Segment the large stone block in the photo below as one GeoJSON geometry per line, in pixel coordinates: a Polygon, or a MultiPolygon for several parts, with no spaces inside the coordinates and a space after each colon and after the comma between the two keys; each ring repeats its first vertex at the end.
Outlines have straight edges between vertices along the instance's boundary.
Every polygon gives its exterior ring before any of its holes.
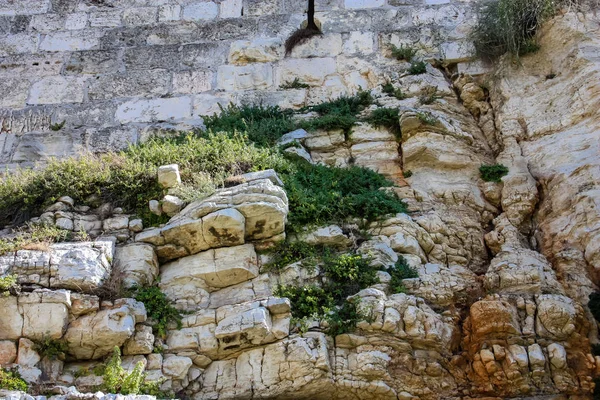
{"type": "Polygon", "coordinates": [[[17,340],[22,336],[23,324],[23,318],[18,308],[17,297],[13,296],[2,297],[0,299],[0,321],[3,321],[0,325],[0,340],[17,340]]]}
{"type": "Polygon", "coordinates": [[[122,97],[160,97],[168,92],[171,79],[170,73],[164,70],[152,70],[140,72],[133,71],[125,75],[104,75],[92,80],[88,92],[88,96],[90,100],[104,100],[122,97]]]}
{"type": "Polygon", "coordinates": [[[28,104],[47,104],[70,103],[83,103],[85,86],[85,80],[82,78],[56,76],[54,77],[46,77],[32,85],[28,101],[28,104]]]}
{"type": "Polygon", "coordinates": [[[116,248],[113,272],[118,277],[125,287],[134,287],[132,286],[144,287],[152,284],[158,275],[159,271],[158,260],[152,245],[144,243],[134,243],[116,248]]]}
{"type": "Polygon", "coordinates": [[[276,61],[282,58],[283,54],[283,42],[279,39],[275,38],[273,39],[267,39],[241,40],[233,42],[230,47],[228,60],[230,64],[245,65],[251,63],[263,63],[276,61]]]}
{"type": "Polygon", "coordinates": [[[199,288],[222,288],[252,279],[258,275],[258,267],[256,254],[252,245],[246,245],[214,249],[186,257],[166,264],[161,268],[160,283],[161,288],[167,288],[175,285],[196,282],[199,288]]]}
{"type": "Polygon", "coordinates": [[[335,60],[332,58],[313,58],[309,59],[287,59],[280,62],[276,69],[275,82],[276,86],[280,85],[298,78],[302,82],[314,86],[320,86],[328,75],[335,74],[336,70],[335,60]]]}
{"type": "Polygon", "coordinates": [[[65,31],[63,32],[56,32],[45,35],[41,41],[39,46],[40,50],[50,52],[90,50],[95,49],[99,46],[100,42],[97,31],[65,31]]]}
{"type": "Polygon", "coordinates": [[[16,15],[25,15],[42,14],[47,13],[50,8],[51,4],[51,0],[0,0],[0,15],[7,15],[11,16],[16,15]]]}
{"type": "Polygon", "coordinates": [[[209,20],[213,19],[217,17],[219,12],[217,4],[211,1],[203,1],[194,3],[188,5],[183,8],[183,20],[189,20],[193,21],[198,20],[209,20]]]}
{"type": "Polygon", "coordinates": [[[45,338],[60,339],[63,335],[69,322],[69,310],[65,304],[57,303],[27,303],[22,305],[24,321],[23,330],[23,336],[35,340],[41,340],[45,338]]]}
{"type": "Polygon", "coordinates": [[[224,65],[219,68],[217,74],[217,88],[228,91],[246,90],[255,89],[267,89],[273,85],[273,76],[272,67],[267,64],[252,64],[245,66],[240,66],[224,65]]]}
{"type": "Polygon", "coordinates": [[[0,340],[0,366],[2,366],[13,363],[16,359],[17,355],[17,347],[14,341],[6,340],[0,340]]]}
{"type": "Polygon", "coordinates": [[[192,111],[192,103],[190,97],[177,97],[172,98],[144,100],[140,99],[126,102],[120,105],[116,112],[115,117],[120,123],[141,122],[152,122],[175,121],[191,117],[192,111]]]}

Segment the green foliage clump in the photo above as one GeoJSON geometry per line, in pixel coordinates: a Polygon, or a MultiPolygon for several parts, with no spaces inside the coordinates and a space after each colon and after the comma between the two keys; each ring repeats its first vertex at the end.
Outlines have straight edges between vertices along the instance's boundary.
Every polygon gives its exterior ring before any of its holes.
{"type": "Polygon", "coordinates": [[[406,289],[403,283],[404,279],[418,278],[418,274],[417,270],[409,266],[409,265],[405,258],[400,256],[394,267],[388,269],[387,272],[391,275],[391,279],[389,283],[389,288],[392,293],[405,293],[406,289]]]}
{"type": "Polygon", "coordinates": [[[420,61],[412,61],[410,66],[407,71],[410,75],[418,75],[422,74],[426,72],[426,64],[424,61],[418,60],[420,61]]]}
{"type": "Polygon", "coordinates": [[[381,175],[368,169],[360,167],[335,168],[305,163],[298,163],[294,174],[282,174],[288,196],[290,211],[288,218],[288,230],[297,232],[303,227],[309,225],[317,225],[344,221],[351,217],[361,217],[369,221],[374,220],[382,215],[406,212],[406,205],[393,194],[380,190],[379,188],[393,186],[390,182],[381,175]]]}
{"type": "Polygon", "coordinates": [[[62,122],[58,123],[50,124],[50,129],[53,131],[58,131],[64,127],[66,121],[64,119],[62,122]]]}
{"type": "Polygon", "coordinates": [[[42,249],[49,244],[67,240],[73,238],[73,232],[60,229],[53,225],[43,224],[27,224],[24,228],[20,229],[14,237],[0,238],[0,255],[8,253],[14,252],[20,249],[42,249]]]}
{"type": "Polygon", "coordinates": [[[115,345],[113,352],[104,369],[102,390],[109,393],[129,395],[130,394],[138,394],[142,393],[141,388],[144,381],[144,374],[143,372],[144,366],[142,362],[138,362],[132,371],[128,373],[123,368],[121,364],[120,349],[115,345]]]}
{"type": "Polygon", "coordinates": [[[427,125],[432,125],[430,126],[436,125],[439,121],[434,115],[428,112],[417,112],[417,117],[419,120],[427,125]]]}
{"type": "Polygon", "coordinates": [[[40,341],[35,342],[34,346],[34,350],[39,353],[43,357],[45,357],[51,360],[64,359],[66,353],[68,349],[68,345],[65,341],[61,340],[54,339],[48,336],[44,336],[40,341]]]}
{"type": "Polygon", "coordinates": [[[479,169],[481,177],[484,181],[489,182],[501,182],[501,178],[506,175],[507,175],[509,171],[507,167],[501,164],[495,164],[493,165],[482,165],[479,169]]]}
{"type": "Polygon", "coordinates": [[[403,174],[404,178],[410,178],[413,174],[412,170],[406,170],[402,172],[404,173],[403,174]]]}
{"type": "Polygon", "coordinates": [[[289,265],[298,261],[304,260],[303,265],[315,264],[311,261],[329,254],[329,248],[313,245],[299,241],[295,241],[291,242],[287,241],[283,241],[268,252],[272,255],[272,259],[269,264],[266,265],[266,270],[280,270],[289,265]]]}
{"type": "Polygon", "coordinates": [[[372,125],[378,127],[385,127],[391,132],[399,139],[401,138],[401,132],[399,120],[399,110],[391,108],[378,108],[371,112],[366,121],[372,125]]]}
{"type": "Polygon", "coordinates": [[[281,90],[282,89],[297,89],[308,88],[311,86],[307,84],[300,81],[298,77],[297,77],[292,81],[286,81],[284,84],[280,85],[281,90]]]}
{"type": "Polygon", "coordinates": [[[481,2],[478,8],[478,21],[472,32],[472,37],[477,55],[485,59],[494,59],[508,52],[515,56],[526,54],[539,48],[535,40],[535,35],[542,23],[554,15],[557,7],[568,2],[563,0],[499,0],[488,2],[481,2]]]}
{"type": "Polygon", "coordinates": [[[221,111],[220,115],[215,114],[212,116],[203,116],[206,127],[209,132],[225,132],[229,133],[240,132],[245,132],[250,140],[260,146],[272,146],[282,135],[295,129],[295,122],[292,120],[293,110],[283,110],[276,106],[248,105],[237,106],[231,103],[228,107],[224,108],[220,105],[221,111]]]}
{"type": "Polygon", "coordinates": [[[69,195],[78,203],[85,203],[86,199],[93,195],[104,201],[123,208],[128,212],[134,212],[144,219],[144,226],[151,226],[148,200],[162,198],[163,192],[156,179],[157,166],[173,163],[179,164],[182,174],[182,180],[185,185],[201,185],[206,193],[221,185],[227,176],[258,170],[272,168],[284,173],[290,164],[278,153],[266,148],[260,148],[249,142],[246,137],[232,132],[229,136],[208,134],[203,137],[187,135],[171,139],[153,139],[119,153],[110,153],[99,156],[89,155],[61,160],[51,160],[45,169],[28,170],[22,169],[8,175],[0,182],[0,226],[23,221],[35,215],[64,195],[69,195]],[[198,175],[205,176],[199,184],[198,175]]]}
{"type": "Polygon", "coordinates": [[[410,63],[418,51],[412,47],[413,46],[401,44],[400,47],[396,46],[392,44],[390,48],[392,56],[398,60],[404,60],[410,63]]]}
{"type": "Polygon", "coordinates": [[[328,254],[322,259],[323,279],[322,286],[308,285],[299,287],[291,286],[279,286],[275,292],[276,296],[289,298],[292,305],[292,315],[296,321],[305,321],[311,318],[326,321],[329,326],[327,330],[328,334],[336,335],[353,330],[358,322],[366,317],[357,309],[356,304],[346,300],[347,296],[353,295],[362,289],[378,282],[376,275],[376,270],[369,266],[369,259],[355,254],[334,255],[328,254]]]}
{"type": "Polygon", "coordinates": [[[28,388],[27,381],[23,380],[17,368],[13,368],[9,369],[0,368],[0,389],[4,390],[17,391],[21,391],[26,392],[28,388]]]}
{"type": "Polygon", "coordinates": [[[360,91],[354,96],[342,96],[335,100],[309,107],[309,110],[317,112],[320,116],[304,122],[300,126],[307,130],[320,129],[324,129],[328,130],[339,129],[343,130],[348,139],[352,127],[358,122],[357,114],[373,103],[374,100],[369,91],[360,91]]]}
{"type": "Polygon", "coordinates": [[[12,275],[8,275],[0,277],[0,297],[10,295],[12,291],[13,293],[18,287],[18,283],[17,278],[19,277],[15,274],[12,275]]]}
{"type": "Polygon", "coordinates": [[[406,98],[406,96],[402,91],[400,88],[395,88],[391,82],[388,82],[382,85],[382,92],[389,95],[394,97],[399,100],[402,100],[406,98]]]}
{"type": "Polygon", "coordinates": [[[155,334],[160,337],[165,337],[167,328],[170,323],[173,323],[177,325],[177,329],[181,329],[182,323],[182,315],[180,311],[173,307],[172,303],[160,289],[156,286],[154,286],[136,289],[135,299],[144,303],[148,316],[148,317],[154,321],[153,330],[155,334]]]}

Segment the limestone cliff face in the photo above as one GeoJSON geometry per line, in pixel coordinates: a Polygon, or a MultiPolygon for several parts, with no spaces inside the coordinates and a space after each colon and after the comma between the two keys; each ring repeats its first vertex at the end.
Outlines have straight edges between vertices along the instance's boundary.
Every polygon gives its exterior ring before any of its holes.
{"type": "MultiPolygon", "coordinates": [[[[355,294],[372,318],[359,322],[356,331],[332,337],[316,329],[302,334],[291,322],[290,300],[274,296],[276,285],[315,282],[319,271],[294,263],[277,273],[263,269],[268,258],[259,251],[284,237],[289,207],[285,189],[273,171],[249,174],[239,184],[188,205],[162,227],[143,229],[126,215],[97,216],[64,200],[39,217],[73,231],[75,225],[97,237],[101,231],[113,237],[77,244],[57,244],[42,250],[23,250],[0,258],[0,274],[17,274],[21,283],[35,290],[0,298],[0,365],[16,364],[28,381],[77,386],[82,392],[99,383],[99,376],[77,374],[79,368],[91,368],[115,346],[122,346],[126,366],[142,361],[149,380],[164,379],[163,388],[196,399],[591,399],[600,359],[591,354],[591,343],[597,342],[597,325],[587,306],[587,296],[598,288],[600,263],[599,210],[600,148],[598,144],[600,128],[600,26],[593,16],[566,14],[551,21],[541,33],[541,50],[514,63],[504,59],[489,80],[489,96],[473,77],[462,73],[449,77],[429,65],[424,75],[400,76],[397,85],[410,94],[434,87],[439,98],[427,105],[413,97],[402,100],[380,94],[380,105],[398,109],[402,138],[399,144],[389,131],[360,123],[349,138],[340,131],[293,132],[299,146],[287,149],[308,160],[334,166],[359,165],[379,171],[397,183],[393,190],[408,203],[410,213],[393,215],[365,227],[369,237],[356,250],[372,257],[373,266],[393,265],[402,255],[420,276],[405,280],[406,293],[391,293],[384,273],[378,283],[355,294]],[[186,314],[179,329],[169,325],[164,341],[153,336],[143,304],[129,298],[102,302],[92,292],[115,277],[129,285],[145,285],[159,277],[161,290],[186,314]],[[42,362],[31,343],[47,334],[68,343],[68,361],[42,362]],[[482,181],[478,170],[481,164],[503,163],[510,170],[500,183],[482,181]],[[152,353],[159,346],[163,354],[152,353]]],[[[299,235],[300,241],[333,244],[349,249],[356,245],[347,226],[325,226],[299,235]]]]}

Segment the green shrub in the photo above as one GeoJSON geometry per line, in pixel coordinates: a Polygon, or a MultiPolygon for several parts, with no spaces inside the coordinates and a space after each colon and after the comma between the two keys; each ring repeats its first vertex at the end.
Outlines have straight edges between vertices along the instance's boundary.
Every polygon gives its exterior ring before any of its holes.
{"type": "Polygon", "coordinates": [[[0,226],[20,222],[40,213],[44,208],[57,200],[60,196],[69,195],[78,203],[84,203],[89,196],[94,195],[107,202],[143,217],[145,226],[150,226],[152,222],[148,206],[148,200],[162,198],[163,190],[158,184],[156,177],[157,166],[174,163],[179,163],[183,184],[196,183],[194,176],[201,173],[210,178],[213,187],[220,187],[227,176],[263,169],[273,168],[280,172],[285,172],[290,164],[282,155],[270,149],[260,148],[248,142],[246,137],[233,132],[229,135],[213,135],[208,133],[203,137],[187,135],[172,139],[153,139],[117,154],[111,153],[99,156],[87,155],[76,159],[52,160],[45,169],[19,170],[6,176],[0,183],[0,226]]]}
{"type": "Polygon", "coordinates": [[[14,252],[20,249],[44,249],[48,244],[73,239],[74,236],[73,232],[60,229],[53,225],[41,224],[28,224],[17,232],[15,236],[11,238],[0,238],[0,255],[8,253],[14,252]]]}
{"type": "Polygon", "coordinates": [[[410,75],[417,75],[422,74],[426,72],[426,63],[422,61],[412,61],[410,66],[407,71],[410,75]]]}
{"type": "Polygon", "coordinates": [[[11,275],[8,275],[0,277],[0,297],[7,296],[14,292],[18,287],[18,279],[17,281],[18,276],[15,274],[11,275]]]}
{"type": "Polygon", "coordinates": [[[8,369],[0,368],[0,389],[4,390],[17,391],[21,391],[26,392],[28,388],[28,385],[26,381],[22,379],[21,375],[19,373],[17,368],[8,369]]]}
{"type": "Polygon", "coordinates": [[[64,119],[62,122],[53,124],[50,124],[50,129],[53,131],[58,131],[64,127],[66,121],[64,119]]]}
{"type": "Polygon", "coordinates": [[[292,118],[293,110],[282,110],[277,106],[245,105],[237,106],[231,103],[228,107],[224,108],[220,106],[221,110],[220,115],[215,114],[212,116],[203,116],[206,127],[209,132],[225,132],[231,134],[235,132],[245,132],[250,140],[260,146],[272,146],[284,134],[294,130],[296,125],[292,118]]]}
{"type": "Polygon", "coordinates": [[[40,356],[45,357],[51,360],[64,359],[66,353],[68,349],[68,345],[65,341],[61,340],[54,339],[48,336],[44,336],[40,341],[36,341],[34,345],[34,350],[40,354],[40,356]]]}
{"type": "Polygon", "coordinates": [[[121,364],[120,352],[119,348],[115,345],[113,352],[104,369],[102,390],[109,393],[116,394],[132,395],[141,393],[141,387],[144,380],[144,376],[143,372],[144,366],[142,362],[138,362],[132,371],[128,373],[123,368],[121,364]]]}
{"type": "Polygon", "coordinates": [[[507,167],[501,164],[495,164],[493,165],[482,165],[479,169],[481,177],[484,181],[489,182],[501,182],[501,178],[506,175],[507,175],[509,171],[507,167]]]}
{"type": "Polygon", "coordinates": [[[419,120],[427,125],[431,125],[432,126],[436,125],[439,121],[434,115],[428,112],[417,112],[417,117],[419,120]]]}
{"type": "Polygon", "coordinates": [[[394,97],[399,100],[402,100],[406,98],[406,96],[402,91],[400,88],[395,88],[392,83],[388,82],[382,85],[382,92],[394,97]]]}
{"type": "Polygon", "coordinates": [[[392,56],[398,60],[403,60],[409,62],[411,62],[413,58],[418,51],[411,46],[402,44],[398,47],[392,44],[390,48],[392,56]]]}
{"type": "Polygon", "coordinates": [[[382,187],[388,187],[393,184],[379,174],[365,168],[358,167],[340,168],[329,167],[304,163],[298,163],[293,174],[282,174],[289,202],[289,211],[287,229],[292,232],[300,231],[304,226],[319,225],[343,221],[353,217],[360,217],[370,221],[387,214],[394,214],[406,211],[406,205],[393,194],[379,190],[382,187]]]}
{"type": "Polygon", "coordinates": [[[272,254],[272,259],[269,264],[265,265],[265,270],[280,270],[285,267],[296,262],[304,260],[303,266],[314,264],[313,260],[320,259],[330,252],[329,248],[313,245],[299,241],[289,242],[287,240],[276,245],[273,249],[269,250],[269,253],[272,254]]]}
{"type": "Polygon", "coordinates": [[[292,305],[292,315],[295,319],[310,318],[317,318],[326,314],[335,305],[333,296],[324,289],[315,285],[298,287],[294,286],[278,286],[274,294],[279,297],[285,297],[289,299],[292,305]]]}
{"type": "Polygon", "coordinates": [[[406,170],[402,172],[404,173],[403,174],[404,178],[410,178],[413,174],[412,170],[406,170]]]}
{"type": "Polygon", "coordinates": [[[366,121],[372,125],[378,127],[383,127],[387,128],[391,132],[399,139],[401,138],[401,132],[399,120],[399,110],[391,108],[378,108],[371,112],[366,121]]]}
{"type": "Polygon", "coordinates": [[[329,131],[334,130],[343,130],[348,139],[352,128],[357,123],[358,119],[354,115],[344,114],[337,114],[328,114],[316,117],[301,123],[300,126],[304,129],[308,131],[321,130],[325,130],[329,131]]]}
{"type": "Polygon", "coordinates": [[[329,326],[327,333],[337,335],[351,331],[355,328],[358,321],[367,318],[358,311],[356,304],[345,300],[350,296],[365,288],[378,282],[375,269],[369,266],[369,259],[355,254],[345,254],[337,255],[327,254],[322,258],[323,278],[322,286],[310,285],[300,287],[290,286],[279,286],[275,292],[276,296],[289,298],[292,305],[292,315],[296,321],[304,322],[308,319],[325,320],[329,326]]]}
{"type": "Polygon", "coordinates": [[[494,59],[507,52],[516,56],[524,54],[536,48],[535,35],[541,25],[555,14],[557,7],[568,2],[561,0],[498,0],[496,1],[482,1],[478,8],[478,21],[472,32],[472,37],[477,55],[486,59],[494,59]]]}
{"type": "Polygon", "coordinates": [[[288,81],[281,85],[280,86],[281,89],[298,89],[307,88],[311,87],[309,85],[302,82],[297,77],[292,81],[288,81]]]}
{"type": "Polygon", "coordinates": [[[405,293],[406,289],[403,283],[404,279],[418,278],[418,272],[415,268],[410,267],[406,260],[403,256],[399,256],[399,258],[394,267],[388,269],[387,272],[391,275],[391,279],[389,285],[390,291],[393,293],[405,293]]]}
{"type": "Polygon", "coordinates": [[[160,289],[156,286],[150,286],[152,287],[139,288],[136,290],[135,299],[144,303],[148,317],[153,320],[153,331],[157,336],[162,338],[166,336],[166,331],[169,324],[172,323],[176,324],[177,329],[181,329],[182,323],[181,324],[182,316],[180,311],[173,307],[172,303],[160,289]]]}

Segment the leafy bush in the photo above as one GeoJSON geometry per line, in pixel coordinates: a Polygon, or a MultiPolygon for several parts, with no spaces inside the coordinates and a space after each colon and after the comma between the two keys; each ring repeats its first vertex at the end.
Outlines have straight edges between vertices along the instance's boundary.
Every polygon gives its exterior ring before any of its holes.
{"type": "Polygon", "coordinates": [[[293,110],[283,110],[276,106],[248,105],[237,106],[231,103],[228,107],[224,108],[220,105],[221,111],[220,115],[215,114],[212,116],[203,116],[207,131],[232,133],[237,132],[245,132],[250,140],[260,146],[271,146],[284,134],[294,130],[296,123],[292,120],[293,110]]]}
{"type": "Polygon", "coordinates": [[[299,241],[289,242],[289,241],[280,242],[280,243],[268,252],[273,255],[271,262],[265,266],[267,270],[279,270],[295,262],[303,260],[308,261],[323,257],[331,251],[325,247],[313,245],[299,241]]]}
{"type": "Polygon", "coordinates": [[[367,220],[371,221],[385,214],[393,214],[407,211],[405,204],[393,194],[378,189],[382,187],[388,187],[393,184],[379,174],[362,167],[335,168],[305,163],[297,163],[295,173],[282,175],[288,197],[290,210],[287,228],[291,232],[298,231],[303,227],[309,225],[320,225],[335,222],[340,222],[352,217],[361,217],[367,220]]]}
{"type": "Polygon", "coordinates": [[[403,283],[403,279],[417,278],[419,277],[417,270],[410,267],[405,258],[400,256],[394,267],[388,269],[387,271],[391,276],[389,287],[392,293],[404,293],[406,289],[403,283]]]}
{"type": "Polygon", "coordinates": [[[28,385],[26,381],[22,379],[21,375],[19,373],[17,368],[8,369],[0,368],[0,389],[6,390],[17,391],[21,391],[26,392],[28,388],[28,385]]]}
{"type": "Polygon", "coordinates": [[[13,275],[8,275],[0,277],[0,297],[5,296],[7,296],[16,290],[18,287],[17,278],[19,277],[15,274],[13,275]]]}
{"type": "Polygon", "coordinates": [[[366,120],[368,122],[374,126],[379,127],[385,127],[391,132],[399,139],[401,138],[401,132],[399,120],[399,110],[391,108],[376,108],[370,115],[366,120]]]}
{"type": "Polygon", "coordinates": [[[411,62],[413,58],[416,54],[417,50],[410,46],[402,44],[398,47],[392,44],[390,48],[392,56],[398,60],[403,60],[409,62],[411,62]]]}
{"type": "Polygon", "coordinates": [[[337,114],[326,114],[303,122],[299,125],[304,129],[309,131],[318,130],[343,130],[346,137],[349,137],[352,127],[357,123],[358,119],[354,115],[346,114],[337,114]]]}
{"type": "Polygon", "coordinates": [[[346,300],[347,296],[353,295],[362,289],[378,282],[375,270],[369,266],[369,259],[364,258],[360,255],[352,254],[333,255],[328,254],[322,258],[323,266],[323,281],[322,286],[310,285],[300,287],[290,286],[279,286],[275,292],[276,296],[289,298],[292,305],[292,315],[296,321],[305,321],[309,319],[317,319],[326,321],[329,326],[327,333],[334,335],[345,333],[354,329],[358,321],[366,317],[359,312],[355,304],[346,300]]]}
{"type": "Polygon", "coordinates": [[[388,82],[382,85],[382,92],[394,97],[399,100],[402,100],[406,98],[406,96],[402,91],[400,88],[395,88],[391,82],[388,82]]]}
{"type": "Polygon", "coordinates": [[[69,194],[77,203],[84,202],[92,195],[96,195],[103,201],[111,202],[115,206],[123,207],[127,212],[134,212],[145,219],[145,226],[150,226],[148,200],[162,197],[163,189],[157,184],[156,171],[158,166],[173,163],[179,164],[184,184],[195,184],[194,175],[203,174],[211,179],[213,187],[221,186],[227,176],[258,170],[272,168],[284,173],[289,167],[290,163],[274,150],[256,147],[243,136],[233,132],[229,135],[213,135],[209,133],[202,137],[187,135],[173,139],[152,139],[144,144],[133,146],[120,153],[110,153],[99,156],[87,155],[77,159],[71,158],[58,161],[51,161],[45,169],[19,170],[5,177],[0,183],[0,226],[23,221],[37,214],[60,197],[69,194]]]}
{"type": "Polygon", "coordinates": [[[507,175],[509,171],[507,167],[501,164],[495,164],[493,165],[482,165],[479,169],[481,177],[484,181],[489,182],[501,182],[501,178],[506,175],[507,175]]]}
{"type": "Polygon", "coordinates": [[[417,75],[422,74],[426,72],[426,63],[422,61],[413,61],[407,71],[410,75],[417,75]]]}
{"type": "Polygon", "coordinates": [[[310,86],[300,81],[298,77],[297,77],[292,81],[288,81],[281,85],[280,86],[281,89],[296,89],[309,88],[310,86]]]}
{"type": "Polygon", "coordinates": [[[54,339],[48,336],[44,336],[40,341],[35,342],[34,346],[34,350],[39,353],[43,357],[45,357],[51,360],[64,359],[66,353],[68,349],[68,345],[65,341],[54,339]]]}
{"type": "Polygon", "coordinates": [[[68,231],[57,228],[56,226],[44,224],[28,224],[17,232],[15,236],[11,238],[0,238],[0,255],[13,252],[22,249],[44,249],[48,244],[63,241],[70,239],[73,239],[73,232],[68,231]]]}
{"type": "Polygon", "coordinates": [[[537,48],[535,41],[535,35],[542,23],[554,15],[557,7],[567,2],[563,0],[498,0],[481,2],[478,8],[478,19],[477,24],[472,31],[472,37],[477,55],[486,59],[494,59],[507,52],[517,56],[537,48]]]}
{"type": "Polygon", "coordinates": [[[141,288],[136,290],[135,299],[144,303],[149,318],[150,318],[154,321],[153,330],[158,337],[165,337],[167,328],[170,323],[176,324],[178,329],[181,329],[181,325],[182,315],[180,311],[173,307],[172,303],[160,289],[156,286],[141,288]]]}
{"type": "Polygon", "coordinates": [[[143,372],[144,366],[142,362],[138,362],[132,371],[128,373],[123,368],[121,364],[120,352],[119,348],[115,345],[113,352],[104,369],[102,391],[114,394],[123,394],[125,395],[142,393],[141,390],[142,383],[144,382],[144,376],[143,372]]]}
{"type": "Polygon", "coordinates": [[[428,112],[417,112],[417,117],[419,120],[427,125],[431,125],[432,126],[437,124],[438,123],[438,119],[432,114],[428,112]]]}

